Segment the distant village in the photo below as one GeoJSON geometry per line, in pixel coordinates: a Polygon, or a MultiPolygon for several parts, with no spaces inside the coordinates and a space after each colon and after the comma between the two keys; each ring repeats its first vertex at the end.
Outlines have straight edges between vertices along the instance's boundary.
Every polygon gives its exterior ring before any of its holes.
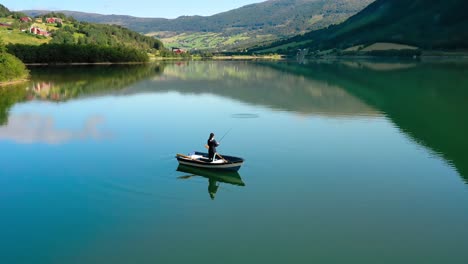
{"type": "MultiPolygon", "coordinates": [[[[71,17],[64,19],[63,20],[63,16],[52,13],[44,16],[39,16],[32,18],[28,16],[22,15],[9,15],[4,19],[0,21],[0,26],[8,29],[23,32],[34,35],[41,39],[49,37],[55,37],[55,33],[58,33],[59,28],[66,27],[65,23],[75,22],[76,20],[71,17]]],[[[179,47],[172,47],[172,54],[184,56],[185,54],[189,54],[187,50],[179,47]]],[[[96,33],[98,34],[105,35],[105,31],[101,30],[96,33]]]]}
{"type": "MultiPolygon", "coordinates": [[[[43,28],[40,27],[36,24],[56,24],[57,26],[63,24],[63,22],[61,18],[53,17],[49,17],[45,18],[45,22],[44,23],[43,18],[36,18],[34,19],[30,17],[26,16],[27,17],[22,17],[18,19],[19,22],[23,24],[27,23],[31,25],[27,28],[24,28],[20,27],[21,32],[28,32],[35,35],[40,35],[45,37],[49,37],[52,33],[43,28]]],[[[9,27],[9,28],[13,27],[13,24],[7,23],[0,23],[0,27],[9,27]]]]}

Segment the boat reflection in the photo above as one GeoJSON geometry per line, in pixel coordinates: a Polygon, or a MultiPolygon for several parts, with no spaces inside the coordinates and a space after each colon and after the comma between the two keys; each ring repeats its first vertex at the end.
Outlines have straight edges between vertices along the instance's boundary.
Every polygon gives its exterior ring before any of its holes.
{"type": "Polygon", "coordinates": [[[228,171],[221,171],[211,170],[182,165],[178,165],[177,171],[183,172],[189,174],[178,177],[178,179],[182,179],[184,180],[189,179],[193,177],[200,176],[208,179],[208,192],[211,199],[214,200],[216,194],[221,183],[225,183],[233,185],[241,186],[245,186],[245,184],[242,180],[241,176],[238,172],[228,171]]]}

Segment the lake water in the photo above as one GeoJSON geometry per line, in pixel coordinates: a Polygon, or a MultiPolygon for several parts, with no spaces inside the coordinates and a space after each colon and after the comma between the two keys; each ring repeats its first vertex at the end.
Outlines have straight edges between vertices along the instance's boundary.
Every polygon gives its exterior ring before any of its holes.
{"type": "Polygon", "coordinates": [[[303,64],[292,62],[185,62],[139,66],[55,67],[31,69],[31,82],[11,87],[0,87],[0,263],[394,263],[468,263],[468,67],[466,63],[410,62],[325,61],[303,64]],[[178,168],[175,154],[203,150],[210,131],[216,133],[218,141],[225,134],[218,151],[222,154],[244,157],[246,162],[237,175],[215,174],[178,168]]]}

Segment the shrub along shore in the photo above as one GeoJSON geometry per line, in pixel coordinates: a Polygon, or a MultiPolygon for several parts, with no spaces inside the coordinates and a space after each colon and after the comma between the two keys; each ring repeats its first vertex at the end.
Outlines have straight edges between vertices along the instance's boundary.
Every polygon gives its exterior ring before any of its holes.
{"type": "Polygon", "coordinates": [[[135,62],[139,63],[144,62],[148,62],[149,58],[146,52],[132,48],[121,46],[101,46],[90,44],[86,45],[66,44],[45,44],[37,46],[36,45],[14,44],[7,45],[8,52],[19,58],[22,62],[27,63],[56,64],[63,63],[67,64],[72,63],[124,63],[135,62]]]}
{"type": "Polygon", "coordinates": [[[19,59],[12,55],[6,52],[5,48],[0,43],[0,85],[9,84],[23,81],[28,79],[29,75],[29,72],[24,64],[19,59]]]}

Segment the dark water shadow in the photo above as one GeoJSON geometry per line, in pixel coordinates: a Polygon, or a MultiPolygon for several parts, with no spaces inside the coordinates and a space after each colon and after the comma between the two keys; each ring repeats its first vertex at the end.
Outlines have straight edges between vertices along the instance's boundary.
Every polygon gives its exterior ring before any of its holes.
{"type": "Polygon", "coordinates": [[[246,186],[238,172],[228,171],[211,170],[182,165],[177,166],[177,171],[187,173],[187,175],[179,176],[178,179],[183,180],[187,180],[193,177],[199,176],[208,179],[208,193],[211,199],[214,200],[219,188],[219,183],[226,183],[231,185],[246,186]]]}

